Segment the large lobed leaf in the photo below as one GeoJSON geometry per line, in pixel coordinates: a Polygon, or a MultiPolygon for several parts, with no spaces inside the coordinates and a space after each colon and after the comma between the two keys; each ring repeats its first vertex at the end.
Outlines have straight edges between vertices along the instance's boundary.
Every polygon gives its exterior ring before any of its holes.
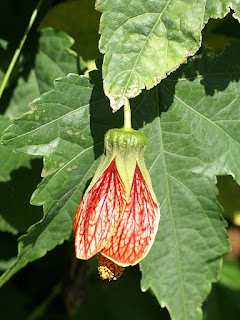
{"type": "MultiPolygon", "coordinates": [[[[43,92],[53,88],[52,82],[55,78],[66,75],[69,71],[74,72],[83,72],[85,65],[81,58],[74,52],[70,48],[74,43],[73,39],[63,32],[48,28],[39,32],[33,34],[34,41],[27,42],[25,49],[22,53],[13,76],[11,83],[1,100],[0,105],[0,109],[5,110],[5,116],[0,116],[0,134],[13,122],[8,118],[13,119],[21,115],[29,110],[28,102],[37,97],[43,92]]],[[[15,233],[22,231],[26,231],[27,227],[38,219],[40,210],[29,205],[29,198],[36,185],[37,176],[29,178],[37,166],[34,164],[31,170],[26,168],[30,168],[30,160],[34,158],[25,154],[14,152],[10,149],[4,146],[0,146],[0,182],[9,182],[0,184],[0,192],[2,196],[0,210],[0,230],[15,233]],[[20,170],[15,171],[21,167],[26,167],[20,170]],[[17,175],[20,179],[16,179],[17,175]]],[[[1,51],[0,54],[3,61],[5,56],[9,56],[9,52],[6,45],[6,51],[1,51]]]]}
{"type": "Polygon", "coordinates": [[[100,50],[105,54],[103,66],[104,89],[105,93],[109,98],[112,107],[115,111],[123,105],[125,96],[129,98],[137,96],[143,88],[149,89],[153,87],[174,70],[190,56],[194,55],[200,46],[201,42],[201,31],[210,17],[221,18],[229,12],[229,6],[236,10],[240,9],[239,1],[215,0],[117,0],[97,0],[97,7],[99,11],[103,12],[101,19],[100,30],[101,34],[100,45],[100,50]]]}
{"type": "MultiPolygon", "coordinates": [[[[161,205],[161,219],[156,240],[149,254],[140,264],[143,275],[142,282],[142,290],[152,289],[162,306],[167,306],[173,320],[201,319],[201,304],[211,289],[211,282],[217,280],[221,257],[229,248],[225,229],[226,225],[221,216],[221,209],[216,200],[216,175],[231,173],[240,183],[239,160],[240,145],[239,114],[239,54],[240,44],[236,42],[229,46],[222,56],[216,58],[209,50],[194,59],[155,88],[143,94],[133,101],[133,122],[135,128],[139,128],[148,136],[149,144],[145,157],[152,178],[153,186],[161,205]]],[[[20,239],[18,262],[0,278],[0,285],[4,283],[16,272],[29,262],[39,258],[71,236],[72,221],[83,192],[97,165],[102,148],[103,135],[109,127],[120,127],[122,113],[112,115],[100,85],[101,79],[96,77],[97,71],[89,79],[73,75],[55,81],[55,90],[43,95],[32,103],[32,112],[24,116],[5,132],[3,141],[16,150],[44,156],[45,160],[44,174],[45,178],[33,195],[32,204],[44,206],[45,216],[43,220],[31,228],[28,233],[20,239]]]]}
{"type": "MultiPolygon", "coordinates": [[[[54,247],[70,237],[72,232],[72,221],[84,189],[89,180],[93,175],[97,165],[94,161],[99,155],[103,147],[102,142],[108,121],[114,125],[115,120],[109,107],[107,108],[108,102],[101,88],[94,84],[95,80],[90,81],[85,77],[71,74],[67,77],[55,80],[55,90],[42,95],[40,99],[35,100],[31,105],[32,111],[16,121],[16,125],[10,127],[5,137],[12,141],[12,148],[33,155],[44,155],[45,165],[42,175],[44,179],[32,197],[32,204],[39,205],[44,205],[45,216],[42,221],[31,227],[27,235],[20,238],[19,245],[19,255],[17,263],[1,277],[0,286],[4,283],[16,272],[28,263],[41,257],[54,247]],[[95,126],[90,129],[90,105],[92,110],[92,122],[95,126]],[[98,114],[97,119],[94,113],[98,114]]],[[[99,76],[97,82],[101,84],[99,76]]]]}
{"type": "Polygon", "coordinates": [[[162,217],[157,237],[148,257],[140,263],[143,274],[142,287],[145,290],[151,287],[162,305],[167,307],[173,319],[201,319],[201,301],[210,292],[210,282],[217,280],[217,271],[219,267],[219,257],[228,250],[227,236],[224,230],[224,223],[220,217],[221,209],[215,199],[217,192],[215,185],[216,181],[216,175],[225,174],[233,174],[240,184],[239,157],[240,148],[239,113],[239,68],[240,64],[239,53],[240,43],[238,42],[228,47],[225,53],[217,58],[211,57],[211,53],[206,51],[201,58],[197,58],[174,74],[153,90],[148,93],[142,103],[146,108],[137,110],[139,119],[144,119],[147,124],[144,128],[144,132],[150,136],[148,149],[152,150],[148,157],[153,183],[161,204],[162,217]],[[148,110],[143,113],[139,110],[148,110]]]}

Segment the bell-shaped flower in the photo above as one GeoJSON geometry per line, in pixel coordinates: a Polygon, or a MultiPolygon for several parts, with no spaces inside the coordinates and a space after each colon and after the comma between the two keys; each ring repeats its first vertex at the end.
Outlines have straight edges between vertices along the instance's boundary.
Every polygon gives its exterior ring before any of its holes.
{"type": "Polygon", "coordinates": [[[124,267],[136,264],[146,256],[152,245],[157,231],[160,215],[159,206],[153,190],[150,177],[145,165],[143,154],[147,144],[147,140],[144,134],[138,131],[131,129],[110,129],[105,136],[105,153],[95,174],[79,205],[75,216],[73,228],[75,236],[75,245],[76,257],[80,259],[89,259],[99,252],[99,272],[102,278],[116,279],[121,273],[124,267]]]}

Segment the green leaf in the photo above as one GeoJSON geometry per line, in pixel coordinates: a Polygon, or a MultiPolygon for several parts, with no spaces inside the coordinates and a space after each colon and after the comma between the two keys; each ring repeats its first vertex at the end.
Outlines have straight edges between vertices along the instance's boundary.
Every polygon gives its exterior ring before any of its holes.
{"type": "Polygon", "coordinates": [[[240,290],[240,264],[238,260],[224,259],[222,268],[220,272],[220,283],[233,289],[240,290]]]}
{"type": "MultiPolygon", "coordinates": [[[[151,288],[162,306],[167,306],[172,319],[201,319],[201,304],[210,291],[212,282],[217,280],[222,256],[230,249],[225,228],[226,224],[221,216],[221,208],[216,199],[216,175],[232,173],[239,184],[240,178],[239,166],[240,139],[238,103],[240,60],[239,55],[240,43],[236,42],[229,46],[222,56],[216,57],[208,50],[196,57],[151,91],[145,92],[132,102],[134,127],[139,128],[147,135],[149,142],[145,157],[152,178],[153,186],[161,205],[161,218],[158,233],[152,249],[148,255],[140,264],[143,275],[142,282],[143,291],[151,288]]],[[[70,76],[55,81],[55,90],[45,94],[32,104],[32,112],[19,119],[4,134],[5,142],[14,149],[32,154],[44,155],[45,161],[44,174],[45,178],[33,195],[32,203],[36,205],[44,205],[45,217],[42,221],[31,228],[28,234],[20,239],[18,262],[1,277],[0,284],[4,283],[17,271],[29,262],[39,258],[54,247],[70,237],[73,217],[83,192],[94,172],[102,149],[103,134],[108,128],[121,126],[122,112],[112,115],[96,76],[98,72],[93,72],[89,81],[86,77],[70,76]]]]}
{"type": "MultiPolygon", "coordinates": [[[[30,110],[29,106],[29,102],[43,92],[52,89],[52,83],[55,78],[66,75],[69,72],[79,72],[84,69],[85,64],[77,55],[76,53],[69,49],[74,43],[73,39],[63,32],[48,28],[38,33],[34,33],[35,42],[29,42],[21,58],[14,76],[15,81],[17,78],[17,84],[13,81],[11,85],[8,89],[8,93],[1,99],[0,108],[7,108],[5,115],[6,117],[0,116],[0,136],[4,129],[13,122],[5,117],[12,119],[17,117],[30,110]]],[[[10,181],[10,173],[12,176],[12,181],[8,183],[1,183],[0,188],[2,199],[0,210],[0,230],[10,232],[15,234],[21,231],[25,231],[31,224],[36,222],[41,216],[40,210],[29,205],[30,196],[36,186],[36,180],[38,176],[38,169],[34,170],[24,170],[12,172],[21,167],[26,167],[30,168],[30,160],[34,158],[27,155],[14,152],[10,149],[0,145],[0,182],[10,181]],[[24,189],[22,187],[24,182],[24,189]]]]}
{"type": "MultiPolygon", "coordinates": [[[[117,110],[123,105],[125,96],[129,98],[137,96],[145,86],[148,90],[153,87],[186,60],[186,58],[195,54],[201,44],[201,31],[210,17],[221,18],[226,15],[229,10],[230,2],[225,0],[219,1],[211,0],[205,1],[187,0],[153,0],[149,1],[141,0],[97,0],[97,7],[99,11],[103,12],[100,28],[101,33],[100,46],[101,52],[105,54],[103,66],[104,90],[110,100],[113,110],[117,110]]],[[[239,1],[231,1],[233,10],[239,8],[239,1]]]]}
{"type": "Polygon", "coordinates": [[[17,234],[18,230],[13,227],[2,215],[2,209],[0,209],[0,231],[5,232],[5,231],[13,234],[17,234]]]}
{"type": "Polygon", "coordinates": [[[70,49],[74,42],[74,40],[65,33],[51,28],[47,28],[38,33],[34,33],[34,42],[32,41],[28,42],[27,47],[18,66],[18,72],[15,76],[17,83],[17,87],[15,81],[10,88],[9,92],[1,102],[0,107],[6,105],[6,99],[8,107],[5,113],[5,115],[11,119],[18,117],[29,110],[29,102],[38,97],[40,94],[53,88],[52,84],[54,79],[64,76],[71,72],[76,73],[82,72],[85,68],[85,65],[83,61],[75,52],[70,49]]]}
{"type": "Polygon", "coordinates": [[[232,176],[219,176],[217,186],[219,190],[219,193],[217,197],[219,202],[223,206],[224,210],[223,214],[225,218],[236,226],[240,226],[240,187],[233,178],[232,176]]]}
{"type": "Polygon", "coordinates": [[[10,268],[16,261],[16,257],[13,257],[8,260],[0,260],[0,271],[4,271],[10,268]]]}
{"type": "MultiPolygon", "coordinates": [[[[0,231],[6,231],[15,234],[21,231],[26,231],[30,225],[40,219],[41,215],[40,208],[35,208],[29,205],[29,200],[31,195],[38,182],[39,178],[38,179],[39,170],[32,170],[30,162],[33,158],[26,154],[15,152],[9,148],[0,144],[0,192],[1,196],[0,215],[0,231]]],[[[0,136],[4,130],[13,122],[0,114],[0,136]]]]}
{"type": "MultiPolygon", "coordinates": [[[[28,167],[30,167],[30,157],[27,155],[14,152],[10,149],[4,146],[0,145],[0,182],[6,181],[10,180],[10,174],[13,170],[23,166],[28,167]]],[[[7,128],[13,122],[1,115],[0,116],[0,137],[3,131],[3,130],[7,128]]]]}
{"type": "Polygon", "coordinates": [[[73,218],[77,207],[80,201],[86,185],[96,169],[98,161],[94,162],[95,158],[98,158],[103,148],[103,137],[110,122],[114,126],[119,123],[119,117],[114,117],[108,105],[108,100],[102,91],[100,74],[95,80],[93,72],[90,82],[86,77],[81,77],[73,74],[55,81],[55,90],[44,94],[31,104],[32,112],[26,114],[20,119],[5,133],[5,137],[10,143],[14,149],[34,155],[43,155],[45,163],[44,170],[42,174],[45,178],[32,197],[32,205],[44,205],[45,218],[30,228],[28,234],[19,238],[19,254],[17,263],[0,278],[0,285],[7,281],[10,277],[29,262],[44,256],[47,252],[71,236],[73,218]],[[90,121],[89,106],[91,113],[91,128],[90,121]]]}
{"type": "MultiPolygon", "coordinates": [[[[26,231],[29,226],[37,221],[41,216],[41,210],[30,206],[29,202],[30,196],[37,184],[38,177],[37,175],[33,176],[33,173],[38,174],[38,170],[34,171],[30,170],[31,166],[30,161],[34,158],[26,154],[15,152],[9,148],[0,144],[0,192],[1,196],[0,215],[0,231],[16,234],[21,231],[26,231]]],[[[0,137],[3,131],[13,122],[0,114],[0,137]]]]}
{"type": "Polygon", "coordinates": [[[146,291],[150,286],[158,298],[161,305],[167,307],[173,319],[201,319],[200,302],[205,299],[211,288],[210,282],[216,281],[221,256],[228,251],[227,235],[224,229],[225,224],[220,216],[221,210],[215,198],[217,192],[215,176],[230,173],[235,176],[237,182],[240,183],[239,159],[240,145],[239,125],[240,119],[238,111],[239,103],[240,76],[239,71],[240,64],[239,53],[240,43],[236,42],[227,48],[223,55],[215,58],[207,51],[171,76],[155,89],[146,94],[142,103],[147,111],[138,111],[138,118],[145,123],[144,132],[149,136],[149,149],[151,153],[147,156],[154,187],[161,204],[162,215],[157,236],[152,249],[147,257],[140,263],[143,274],[142,287],[146,291]]]}
{"type": "Polygon", "coordinates": [[[238,0],[232,0],[234,1],[226,0],[218,0],[220,1],[212,0],[208,0],[206,1],[205,12],[205,21],[208,21],[209,17],[217,19],[218,18],[222,18],[226,15],[230,8],[236,12],[232,15],[239,21],[240,15],[239,17],[240,4],[238,0]]]}

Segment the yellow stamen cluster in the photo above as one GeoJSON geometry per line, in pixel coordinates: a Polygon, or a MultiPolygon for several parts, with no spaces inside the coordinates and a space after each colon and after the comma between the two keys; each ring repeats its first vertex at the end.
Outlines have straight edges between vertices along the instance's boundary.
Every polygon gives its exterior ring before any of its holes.
{"type": "Polygon", "coordinates": [[[122,274],[125,268],[121,266],[118,265],[101,254],[99,252],[98,257],[98,270],[100,277],[104,280],[108,279],[109,281],[112,280],[117,280],[122,274]]]}

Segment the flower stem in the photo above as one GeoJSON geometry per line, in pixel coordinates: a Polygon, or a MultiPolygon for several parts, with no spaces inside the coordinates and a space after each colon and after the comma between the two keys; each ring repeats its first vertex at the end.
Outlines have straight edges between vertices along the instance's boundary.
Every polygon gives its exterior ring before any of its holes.
{"type": "Polygon", "coordinates": [[[13,69],[16,63],[23,46],[25,42],[29,32],[31,29],[34,22],[35,21],[38,14],[40,8],[44,0],[40,0],[37,6],[33,12],[29,22],[26,28],[22,38],[18,46],[10,63],[6,72],[3,80],[0,87],[0,99],[1,97],[3,92],[6,86],[13,69]]]}
{"type": "Polygon", "coordinates": [[[125,99],[124,108],[124,127],[122,128],[127,129],[132,129],[131,122],[131,110],[129,101],[126,97],[125,99]]]}

